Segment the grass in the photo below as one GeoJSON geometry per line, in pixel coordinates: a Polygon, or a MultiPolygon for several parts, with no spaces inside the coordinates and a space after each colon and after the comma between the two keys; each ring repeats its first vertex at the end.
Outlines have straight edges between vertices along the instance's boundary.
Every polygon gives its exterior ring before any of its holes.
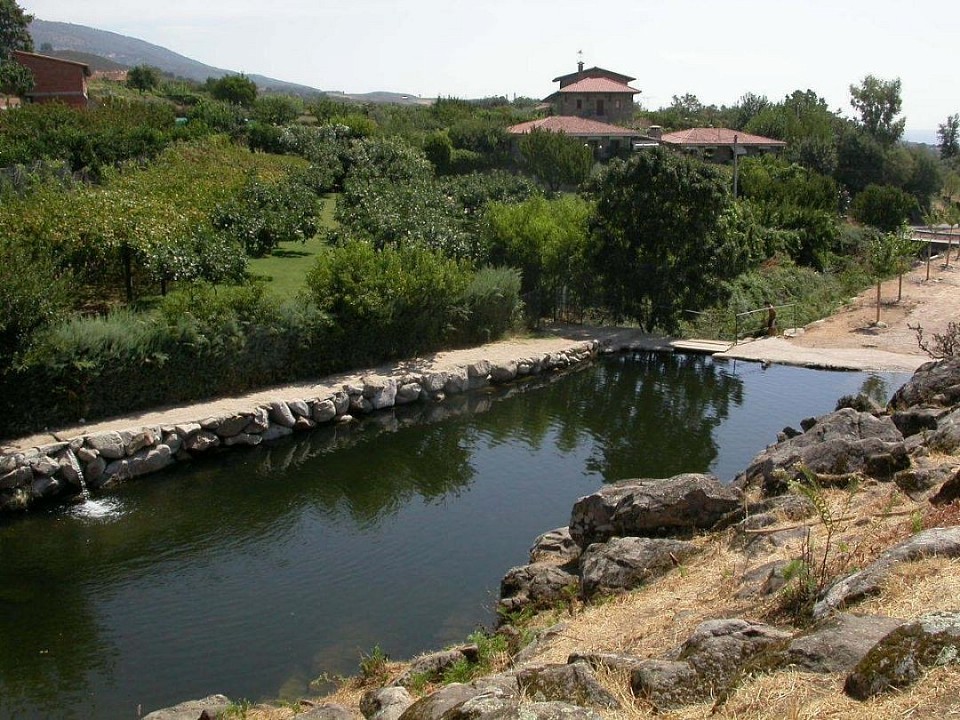
{"type": "MultiPolygon", "coordinates": [[[[267,257],[252,259],[248,262],[248,272],[255,279],[265,280],[267,291],[276,296],[287,298],[295,296],[303,289],[306,276],[313,265],[317,254],[325,244],[323,231],[304,243],[292,242],[284,242],[267,257]]],[[[337,199],[337,194],[329,194],[323,198],[323,207],[320,220],[323,229],[334,229],[337,225],[334,216],[337,199]]]]}

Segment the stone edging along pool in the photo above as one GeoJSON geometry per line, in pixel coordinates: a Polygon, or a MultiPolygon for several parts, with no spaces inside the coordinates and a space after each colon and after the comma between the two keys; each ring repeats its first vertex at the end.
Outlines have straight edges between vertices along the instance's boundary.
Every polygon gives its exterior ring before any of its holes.
{"type": "MultiPolygon", "coordinates": [[[[354,417],[416,402],[439,402],[443,397],[510,382],[526,376],[564,370],[593,361],[602,350],[599,340],[573,342],[567,349],[496,363],[481,359],[446,371],[364,376],[359,382],[343,385],[341,390],[320,397],[278,399],[219,416],[199,418],[192,422],[83,434],[73,438],[0,455],[0,513],[27,511],[43,502],[108,489],[124,481],[161,470],[177,462],[187,461],[217,448],[251,447],[325,424],[351,421],[354,417]]],[[[626,348],[605,346],[603,352],[615,352],[626,348]]]]}

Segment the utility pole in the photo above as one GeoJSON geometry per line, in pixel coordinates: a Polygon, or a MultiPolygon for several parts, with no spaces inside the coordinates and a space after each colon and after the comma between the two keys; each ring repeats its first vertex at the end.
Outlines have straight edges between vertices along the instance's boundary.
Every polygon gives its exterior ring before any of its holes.
{"type": "Polygon", "coordinates": [[[733,198],[736,199],[738,194],[738,177],[739,165],[738,158],[739,160],[738,147],[738,136],[735,133],[733,147],[734,172],[733,189],[733,198]]]}

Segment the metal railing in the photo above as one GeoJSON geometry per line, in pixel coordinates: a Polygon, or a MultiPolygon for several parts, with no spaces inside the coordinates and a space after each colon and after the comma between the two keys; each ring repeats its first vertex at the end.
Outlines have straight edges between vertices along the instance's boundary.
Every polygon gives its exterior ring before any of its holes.
{"type": "MultiPolygon", "coordinates": [[[[740,338],[741,318],[748,317],[760,313],[769,313],[770,306],[764,306],[762,308],[736,313],[735,318],[735,329],[734,344],[738,343],[740,338]]],[[[772,306],[777,313],[777,317],[781,315],[780,311],[788,308],[792,309],[793,323],[793,329],[796,330],[797,326],[797,303],[789,303],[782,305],[772,306]]],[[[758,329],[762,329],[763,325],[759,325],[758,329]]]]}

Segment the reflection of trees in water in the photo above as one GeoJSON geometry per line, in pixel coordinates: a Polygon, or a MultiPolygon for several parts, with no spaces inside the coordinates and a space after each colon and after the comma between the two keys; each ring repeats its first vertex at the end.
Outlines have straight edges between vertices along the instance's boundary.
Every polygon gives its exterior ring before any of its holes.
{"type": "Polygon", "coordinates": [[[598,472],[608,481],[629,477],[663,477],[682,472],[706,471],[719,453],[712,432],[729,413],[730,403],[741,404],[743,400],[742,380],[720,370],[707,356],[644,354],[609,363],[592,379],[593,383],[585,395],[590,401],[583,409],[584,422],[598,443],[588,467],[598,472]],[[633,400],[625,403],[624,395],[633,400]]]}

